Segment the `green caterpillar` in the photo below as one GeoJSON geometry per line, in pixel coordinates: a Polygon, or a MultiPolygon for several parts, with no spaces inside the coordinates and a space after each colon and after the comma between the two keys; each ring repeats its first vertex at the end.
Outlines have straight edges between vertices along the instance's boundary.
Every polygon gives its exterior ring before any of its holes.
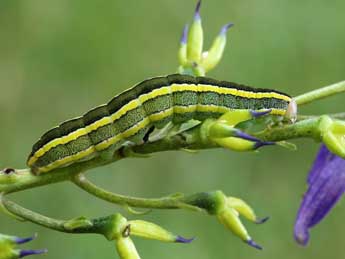
{"type": "Polygon", "coordinates": [[[257,111],[271,109],[271,114],[288,117],[295,117],[295,103],[289,95],[270,89],[254,88],[224,81],[220,81],[205,77],[196,77],[177,74],[162,77],[156,77],[142,82],[118,95],[106,104],[96,107],[80,117],[66,121],[45,133],[33,147],[27,162],[33,173],[37,174],[44,173],[79,162],[89,160],[110,149],[117,150],[127,141],[137,143],[142,142],[144,137],[152,127],[161,128],[169,122],[176,124],[185,122],[191,119],[203,121],[208,118],[217,118],[228,111],[235,110],[250,110],[257,111]]]}

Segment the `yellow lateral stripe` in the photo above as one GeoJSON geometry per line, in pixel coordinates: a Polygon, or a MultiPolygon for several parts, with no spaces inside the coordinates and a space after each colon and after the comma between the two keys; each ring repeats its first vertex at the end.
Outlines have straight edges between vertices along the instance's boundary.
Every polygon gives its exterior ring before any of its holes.
{"type": "MultiPolygon", "coordinates": [[[[205,105],[197,104],[199,105],[181,106],[173,106],[174,110],[174,112],[179,113],[184,113],[193,112],[196,110],[200,112],[208,112],[221,113],[225,113],[232,110],[231,108],[223,106],[211,105],[205,105]]],[[[270,114],[275,115],[285,115],[286,111],[287,110],[282,109],[278,109],[272,108],[270,114]]],[[[263,111],[267,111],[267,109],[263,109],[259,110],[255,110],[258,112],[263,111]]]]}
{"type": "Polygon", "coordinates": [[[46,144],[38,150],[35,153],[29,160],[28,163],[29,166],[36,162],[38,158],[42,156],[52,148],[56,147],[56,146],[61,144],[65,144],[74,140],[81,136],[86,135],[95,130],[101,127],[112,123],[117,120],[129,111],[134,109],[138,107],[141,103],[159,96],[168,94],[170,91],[170,87],[163,87],[158,89],[155,89],[149,93],[141,95],[138,98],[131,101],[116,112],[110,116],[105,117],[83,128],[74,131],[65,136],[58,138],[54,139],[46,144]]]}
{"type": "Polygon", "coordinates": [[[173,108],[169,108],[167,109],[151,115],[145,118],[141,121],[134,125],[130,128],[123,132],[100,143],[95,146],[97,150],[102,150],[107,148],[112,145],[117,143],[120,140],[131,136],[137,133],[138,131],[147,126],[152,122],[161,120],[173,114],[173,108]]]}
{"type": "Polygon", "coordinates": [[[290,102],[291,98],[287,96],[273,92],[269,93],[257,92],[257,93],[249,91],[239,90],[235,88],[229,88],[221,87],[213,85],[199,84],[198,85],[192,84],[173,84],[169,86],[164,86],[160,88],[154,90],[146,94],[141,95],[137,98],[131,101],[113,114],[105,117],[83,128],[74,131],[65,136],[58,138],[54,139],[46,144],[36,151],[34,155],[29,159],[28,164],[30,166],[36,162],[38,158],[42,156],[51,149],[61,144],[65,144],[74,140],[82,136],[86,135],[95,130],[101,127],[112,123],[120,118],[128,112],[138,107],[142,103],[154,98],[176,92],[187,91],[206,92],[204,91],[214,92],[221,94],[231,94],[231,95],[249,98],[274,98],[281,99],[290,102]]]}
{"type": "Polygon", "coordinates": [[[44,173],[59,167],[61,165],[81,159],[91,154],[97,150],[103,150],[123,139],[131,136],[136,134],[139,130],[147,126],[151,121],[151,119],[157,121],[169,116],[173,114],[173,109],[169,107],[169,109],[153,114],[149,116],[150,118],[147,117],[122,133],[121,133],[102,142],[83,151],[81,151],[76,154],[69,156],[63,158],[53,162],[43,167],[38,168],[38,171],[44,173]]]}
{"type": "Polygon", "coordinates": [[[43,172],[47,172],[59,167],[59,166],[67,164],[86,157],[86,156],[90,155],[95,152],[94,146],[92,146],[88,148],[73,155],[65,157],[61,159],[55,161],[43,167],[38,168],[38,172],[45,173],[43,172]]]}
{"type": "Polygon", "coordinates": [[[65,157],[61,159],[55,161],[45,166],[38,168],[38,171],[44,173],[52,170],[59,167],[61,165],[67,164],[68,163],[79,160],[93,153],[98,149],[105,149],[110,146],[125,138],[133,135],[146,126],[151,122],[148,118],[144,118],[144,119],[130,128],[124,132],[108,139],[100,143],[95,146],[92,146],[88,148],[73,155],[65,157]]]}
{"type": "Polygon", "coordinates": [[[180,106],[175,105],[177,106],[173,106],[174,113],[188,113],[195,112],[197,109],[197,105],[180,106]]]}
{"type": "Polygon", "coordinates": [[[174,108],[172,107],[170,108],[169,108],[165,110],[149,115],[148,117],[151,122],[154,122],[159,121],[167,117],[168,117],[174,113],[174,108]]]}
{"type": "Polygon", "coordinates": [[[110,138],[96,145],[95,148],[98,150],[103,150],[123,139],[130,136],[134,135],[136,133],[141,129],[147,126],[150,122],[149,118],[147,117],[145,118],[122,133],[121,133],[110,138]]]}
{"type": "MultiPolygon", "coordinates": [[[[100,143],[95,146],[92,146],[85,150],[81,151],[76,154],[69,156],[63,158],[53,162],[43,167],[38,168],[39,172],[47,172],[60,166],[71,162],[79,160],[91,154],[97,150],[103,150],[107,148],[121,140],[129,137],[134,135],[138,132],[143,128],[147,126],[152,122],[161,120],[173,114],[174,112],[179,113],[185,113],[194,111],[197,106],[198,111],[202,111],[209,112],[207,111],[218,112],[219,108],[223,109],[222,112],[230,111],[231,109],[227,107],[221,107],[214,105],[191,105],[189,106],[174,106],[170,108],[151,115],[145,118],[125,131],[100,143]]],[[[287,112],[282,109],[271,109],[271,114],[278,115],[283,115],[287,112]]]]}

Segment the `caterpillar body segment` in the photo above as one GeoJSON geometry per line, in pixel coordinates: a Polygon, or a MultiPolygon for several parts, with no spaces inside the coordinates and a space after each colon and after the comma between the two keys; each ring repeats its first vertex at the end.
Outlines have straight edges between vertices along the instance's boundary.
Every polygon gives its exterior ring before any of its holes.
{"type": "Polygon", "coordinates": [[[177,74],[161,77],[156,77],[142,82],[116,96],[106,104],[96,107],[80,117],[69,120],[50,130],[43,135],[33,147],[27,163],[34,173],[38,174],[48,172],[54,169],[67,166],[75,163],[91,159],[104,153],[105,150],[117,150],[127,141],[141,143],[146,134],[152,127],[161,128],[170,122],[177,124],[193,119],[202,121],[208,118],[217,118],[228,111],[233,110],[250,110],[257,111],[271,109],[271,114],[283,116],[287,115],[294,116],[291,112],[291,107],[294,103],[289,95],[273,90],[250,87],[204,77],[196,77],[177,74]]]}

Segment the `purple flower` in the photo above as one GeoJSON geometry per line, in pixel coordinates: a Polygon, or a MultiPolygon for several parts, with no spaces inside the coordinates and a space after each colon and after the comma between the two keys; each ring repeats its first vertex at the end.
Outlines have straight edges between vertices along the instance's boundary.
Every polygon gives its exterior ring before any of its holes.
{"type": "Polygon", "coordinates": [[[307,245],[309,238],[309,229],[319,223],[328,213],[345,191],[345,159],[342,158],[330,152],[325,145],[322,145],[311,169],[307,180],[308,184],[308,189],[304,196],[295,222],[294,235],[297,242],[302,245],[307,245]]]}

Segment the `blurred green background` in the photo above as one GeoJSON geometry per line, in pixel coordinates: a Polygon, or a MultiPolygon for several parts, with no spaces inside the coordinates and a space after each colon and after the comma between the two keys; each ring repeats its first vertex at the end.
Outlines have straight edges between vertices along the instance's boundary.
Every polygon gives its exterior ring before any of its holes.
{"type": "MultiPolygon", "coordinates": [[[[94,106],[105,102],[119,92],[148,77],[175,72],[178,64],[176,56],[180,34],[184,24],[191,21],[195,1],[172,0],[156,1],[82,0],[66,1],[24,0],[0,0],[0,166],[24,167],[31,146],[44,131],[64,120],[81,114],[94,106]]],[[[191,245],[167,244],[139,239],[134,239],[142,258],[200,258],[314,258],[342,258],[345,251],[343,236],[345,211],[344,203],[340,203],[324,221],[312,231],[311,244],[306,248],[301,248],[293,240],[293,224],[302,194],[306,187],[305,178],[319,145],[310,140],[296,140],[300,150],[293,152],[277,147],[263,148],[259,154],[236,153],[224,150],[203,151],[195,155],[179,152],[156,153],[152,158],[127,160],[94,170],[89,175],[96,182],[119,193],[149,197],[156,197],[176,192],[191,193],[201,191],[220,189],[227,194],[243,198],[255,208],[259,215],[272,217],[268,223],[258,226],[245,222],[251,234],[266,249],[260,252],[245,245],[221,226],[214,218],[183,211],[155,211],[141,218],[156,222],[181,235],[198,237],[191,245]]],[[[236,24],[230,31],[227,48],[221,64],[208,76],[262,87],[275,88],[295,95],[345,79],[345,1],[308,0],[304,1],[259,0],[203,0],[202,15],[207,48],[222,25],[230,21],[236,24]]],[[[106,215],[119,211],[130,218],[134,218],[118,207],[98,200],[66,182],[23,192],[11,196],[22,205],[57,218],[70,218],[82,215],[90,217],[106,215]]],[[[56,232],[28,223],[19,223],[0,214],[0,233],[26,236],[38,232],[41,237],[27,247],[50,249],[45,258],[53,259],[62,258],[117,258],[113,244],[105,241],[102,237],[90,235],[70,235],[56,232]]],[[[338,96],[301,108],[302,113],[325,113],[344,111],[344,96],[338,96]]]]}

